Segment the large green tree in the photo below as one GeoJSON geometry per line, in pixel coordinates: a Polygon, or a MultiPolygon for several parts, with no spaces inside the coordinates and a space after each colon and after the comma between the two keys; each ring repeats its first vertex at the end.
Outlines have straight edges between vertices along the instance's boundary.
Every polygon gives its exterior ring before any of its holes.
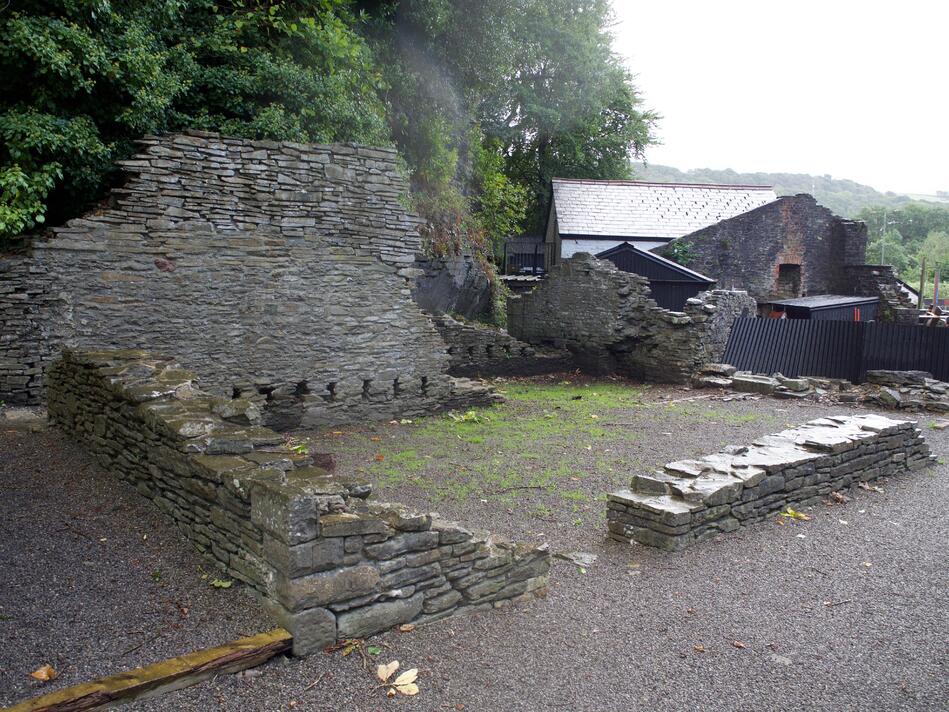
{"type": "Polygon", "coordinates": [[[112,176],[114,160],[130,155],[134,139],[144,133],[187,128],[218,130],[231,135],[305,141],[357,140],[370,143],[387,142],[388,132],[379,96],[380,78],[367,43],[357,31],[360,21],[346,0],[300,0],[281,2],[258,0],[21,0],[0,11],[0,73],[6,85],[0,97],[0,238],[13,236],[49,219],[59,221],[76,214],[103,193],[112,176]]]}

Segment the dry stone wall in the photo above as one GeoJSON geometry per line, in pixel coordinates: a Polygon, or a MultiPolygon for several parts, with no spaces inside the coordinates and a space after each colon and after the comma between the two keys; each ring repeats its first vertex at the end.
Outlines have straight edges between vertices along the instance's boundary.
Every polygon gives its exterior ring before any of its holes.
{"type": "Polygon", "coordinates": [[[537,349],[512,337],[502,329],[481,324],[460,321],[446,315],[433,317],[433,322],[447,345],[450,359],[450,373],[459,376],[491,376],[534,375],[571,369],[573,363],[568,353],[560,350],[537,349]]]}
{"type": "Polygon", "coordinates": [[[755,313],[755,302],[746,293],[721,290],[705,292],[687,301],[683,313],[660,308],[652,298],[646,278],[616,269],[612,263],[599,260],[586,253],[579,253],[554,266],[547,277],[533,291],[508,299],[508,330],[515,338],[533,344],[568,349],[581,367],[594,372],[622,372],[634,377],[663,382],[686,382],[702,364],[721,360],[733,321],[738,315],[755,313]]]}
{"type": "Polygon", "coordinates": [[[51,419],[82,442],[102,465],[130,483],[170,516],[189,540],[230,575],[255,588],[277,621],[293,634],[296,654],[313,653],[338,639],[364,637],[406,622],[426,622],[454,614],[497,607],[512,599],[525,598],[545,588],[550,564],[547,549],[513,544],[428,514],[413,514],[401,505],[370,502],[371,487],[366,483],[334,475],[311,465],[308,457],[289,450],[280,434],[255,424],[260,414],[254,403],[246,399],[222,399],[198,390],[194,375],[170,360],[138,351],[65,352],[49,369],[48,405],[51,419]]]}
{"type": "Polygon", "coordinates": [[[443,340],[412,299],[420,220],[401,205],[408,184],[398,170],[395,150],[351,145],[310,145],[241,140],[196,132],[142,139],[140,154],[121,164],[128,177],[124,186],[112,192],[112,206],[54,229],[50,238],[33,243],[31,260],[0,274],[0,375],[0,399],[15,391],[18,400],[35,402],[42,387],[40,370],[62,345],[78,348],[141,348],[174,354],[195,369],[208,389],[226,396],[235,391],[264,400],[269,423],[282,428],[418,413],[435,407],[449,395],[448,358],[443,340]]]}
{"type": "Polygon", "coordinates": [[[610,537],[675,551],[762,518],[789,505],[812,500],[857,483],[924,467],[935,461],[914,422],[875,415],[825,417],[757,440],[750,446],[735,446],[699,459],[674,462],[653,473],[634,476],[629,489],[611,493],[608,497],[607,521],[610,537]]]}

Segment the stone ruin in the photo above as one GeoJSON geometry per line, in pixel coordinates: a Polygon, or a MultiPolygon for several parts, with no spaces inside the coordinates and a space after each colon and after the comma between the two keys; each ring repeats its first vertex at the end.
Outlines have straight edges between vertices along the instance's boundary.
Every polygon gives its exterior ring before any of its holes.
{"type": "Polygon", "coordinates": [[[780,373],[769,375],[740,372],[728,364],[711,363],[704,366],[693,376],[692,386],[702,388],[720,388],[749,393],[754,393],[786,399],[857,403],[883,408],[913,412],[929,412],[942,415],[949,414],[949,383],[934,379],[930,373],[921,371],[867,370],[865,383],[855,384],[843,379],[803,376],[796,378],[789,378],[780,373]]]}
{"type": "Polygon", "coordinates": [[[619,270],[611,262],[599,260],[586,253],[578,253],[554,266],[546,279],[530,292],[510,298],[508,302],[508,330],[512,336],[531,345],[569,350],[580,367],[593,372],[618,372],[636,378],[660,382],[687,383],[699,366],[722,359],[734,318],[742,314],[754,314],[756,306],[753,299],[741,291],[711,290],[687,301],[683,312],[675,312],[659,307],[652,298],[647,278],[619,270]]]}
{"type": "Polygon", "coordinates": [[[713,455],[666,464],[661,471],[633,476],[629,489],[609,493],[607,516],[609,537],[625,542],[634,542],[675,551],[757,521],[792,504],[807,503],[854,484],[925,467],[935,461],[915,422],[874,415],[824,417],[756,440],[749,446],[733,446],[713,455]]]}
{"type": "Polygon", "coordinates": [[[292,633],[295,654],[313,653],[339,639],[369,636],[406,622],[424,623],[451,615],[494,608],[544,592],[551,560],[545,547],[521,546],[428,514],[414,514],[401,505],[372,502],[370,485],[314,467],[308,455],[289,448],[282,435],[254,423],[259,415],[252,401],[221,398],[197,389],[195,375],[170,360],[138,351],[65,352],[48,370],[48,407],[51,420],[83,443],[102,466],[131,484],[173,520],[185,537],[229,575],[253,587],[277,622],[292,633]]]}
{"type": "Polygon", "coordinates": [[[443,339],[412,297],[422,245],[418,230],[421,220],[402,205],[408,186],[392,149],[350,145],[310,145],[237,139],[201,132],[142,138],[140,154],[120,163],[127,177],[105,208],[73,220],[33,243],[30,255],[0,257],[0,398],[13,405],[42,402],[45,370],[63,346],[81,349],[144,349],[173,355],[197,373],[206,387],[218,395],[249,397],[263,409],[265,422],[279,429],[420,414],[444,407],[460,387],[447,374],[449,359],[443,339]]]}

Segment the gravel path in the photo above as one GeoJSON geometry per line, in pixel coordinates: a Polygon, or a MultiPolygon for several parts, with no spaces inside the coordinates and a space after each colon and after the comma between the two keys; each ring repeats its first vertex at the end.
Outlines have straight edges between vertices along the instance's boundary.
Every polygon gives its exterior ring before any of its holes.
{"type": "Polygon", "coordinates": [[[243,588],[215,589],[202,576],[215,570],[182,539],[168,519],[130,487],[101,470],[81,449],[56,430],[35,433],[0,423],[0,630],[0,705],[177,655],[272,628],[249,595],[243,588]],[[40,686],[28,674],[47,663],[60,673],[55,681],[40,686]]]}
{"type": "MultiPolygon", "coordinates": [[[[548,598],[490,613],[439,622],[408,633],[388,633],[369,642],[385,647],[378,659],[421,669],[419,697],[387,700],[357,654],[316,655],[304,660],[278,660],[242,676],[223,677],[161,699],[132,705],[140,710],[592,710],[615,709],[644,710],[946,710],[949,691],[949,468],[945,464],[880,483],[883,492],[853,490],[848,503],[813,508],[811,522],[763,522],[675,555],[606,540],[596,511],[603,503],[579,498],[628,479],[628,473],[592,465],[580,440],[553,454],[571,459],[579,444],[584,451],[569,462],[583,477],[557,481],[554,490],[526,490],[512,501],[431,487],[408,482],[399,499],[473,524],[530,540],[547,539],[554,550],[582,550],[600,557],[586,570],[555,560],[548,598]],[[563,500],[563,481],[579,492],[563,500]],[[538,503],[551,509],[538,516],[538,503]]],[[[144,612],[167,594],[148,577],[154,567],[169,572],[161,586],[177,586],[173,598],[190,597],[190,618],[205,621],[195,632],[169,614],[147,620],[151,630],[163,622],[183,626],[152,645],[153,659],[263,628],[249,597],[202,587],[194,558],[146,504],[93,467],[79,471],[85,460],[56,434],[2,440],[3,571],[20,562],[14,589],[4,582],[0,606],[16,620],[0,623],[7,644],[0,654],[0,689],[23,691],[22,675],[54,652],[82,678],[143,662],[132,654],[120,657],[110,650],[116,629],[144,628],[144,612]],[[105,497],[132,510],[95,516],[111,543],[98,549],[81,537],[45,532],[68,511],[83,512],[105,497]],[[47,596],[57,577],[47,571],[76,576],[73,598],[47,596]],[[96,550],[94,571],[71,571],[96,550]],[[16,468],[23,469],[11,497],[9,480],[16,468]],[[78,471],[80,476],[61,494],[64,478],[78,471]],[[47,523],[10,522],[11,513],[47,523]],[[58,553],[60,545],[79,549],[71,557],[58,553]],[[45,484],[30,488],[27,470],[45,484]],[[87,578],[97,591],[82,593],[87,578]],[[11,460],[6,447],[20,443],[11,460]]],[[[639,467],[704,453],[825,414],[847,412],[842,407],[760,400],[630,407],[624,414],[635,437],[597,438],[591,446],[613,450],[639,467]]],[[[375,468],[373,451],[402,452],[425,434],[424,428],[383,426],[313,438],[336,443],[340,467],[375,468]]],[[[925,430],[937,456],[949,460],[949,431],[925,430]]],[[[649,403],[696,394],[653,388],[641,398],[649,403]]],[[[473,455],[463,448],[456,457],[468,462],[473,455]]]]}

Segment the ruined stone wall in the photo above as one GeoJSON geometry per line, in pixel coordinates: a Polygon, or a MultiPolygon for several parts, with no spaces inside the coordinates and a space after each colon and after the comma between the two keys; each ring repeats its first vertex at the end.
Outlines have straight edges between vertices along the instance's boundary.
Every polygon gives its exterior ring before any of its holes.
{"type": "Polygon", "coordinates": [[[371,486],[309,465],[309,458],[288,448],[280,434],[255,424],[259,414],[253,401],[221,399],[198,390],[194,375],[170,360],[139,351],[65,352],[48,370],[48,406],[52,421],[81,441],[102,466],[128,482],[174,520],[183,535],[227,573],[255,588],[277,621],[293,633],[295,653],[310,654],[339,639],[364,637],[403,623],[429,621],[454,614],[495,607],[545,587],[550,564],[547,549],[516,545],[428,514],[413,514],[401,505],[369,502],[371,486]]]}
{"type": "Polygon", "coordinates": [[[448,347],[451,374],[461,376],[493,376],[534,375],[572,369],[573,361],[566,351],[537,349],[510,336],[505,330],[477,323],[462,322],[445,315],[433,317],[433,322],[448,347]]]}
{"type": "MultiPolygon", "coordinates": [[[[420,250],[419,218],[407,212],[399,200],[408,187],[397,167],[395,150],[349,145],[308,145],[242,140],[195,132],[142,139],[142,152],[122,165],[129,179],[113,193],[113,206],[54,229],[52,238],[35,242],[29,269],[45,274],[63,310],[54,314],[42,305],[49,295],[28,294],[33,278],[0,273],[1,293],[23,305],[23,292],[35,318],[46,322],[39,331],[15,318],[0,325],[0,362],[20,364],[24,374],[38,383],[34,369],[62,345],[86,348],[143,348],[175,354],[194,368],[208,388],[229,396],[233,390],[267,397],[276,425],[287,427],[384,417],[427,410],[444,400],[449,388],[445,345],[412,299],[415,254],[420,250]],[[48,335],[48,349],[11,345],[23,331],[48,335]]],[[[27,388],[28,398],[35,401],[37,388],[27,388]]]]}
{"type": "Polygon", "coordinates": [[[533,292],[510,298],[508,302],[508,329],[512,336],[533,345],[546,345],[569,350],[581,368],[594,372],[620,372],[639,378],[663,382],[687,382],[694,371],[703,364],[721,360],[734,317],[754,313],[755,303],[746,293],[714,290],[688,300],[682,313],[659,308],[650,295],[647,278],[618,270],[611,262],[598,260],[585,253],[580,253],[557,264],[533,292]]]}
{"type": "Polygon", "coordinates": [[[845,276],[844,266],[864,263],[866,243],[866,227],[864,223],[840,218],[805,194],[786,197],[677,239],[660,252],[668,256],[671,249],[686,249],[691,256],[687,263],[688,267],[716,279],[719,287],[746,290],[759,302],[805,295],[853,293],[845,276]],[[781,264],[800,265],[799,288],[791,291],[779,281],[781,264]]]}
{"type": "Polygon", "coordinates": [[[877,320],[912,325],[917,324],[919,311],[910,298],[903,290],[892,266],[886,265],[850,265],[845,268],[845,276],[849,289],[840,293],[867,296],[879,296],[880,302],[877,320]]]}
{"type": "Polygon", "coordinates": [[[677,550],[761,519],[789,505],[810,501],[853,484],[924,467],[935,461],[914,422],[871,415],[826,417],[762,438],[747,447],[733,446],[721,452],[698,459],[668,463],[662,471],[633,476],[630,488],[609,494],[607,517],[610,537],[625,542],[633,541],[669,550],[677,550]]]}

